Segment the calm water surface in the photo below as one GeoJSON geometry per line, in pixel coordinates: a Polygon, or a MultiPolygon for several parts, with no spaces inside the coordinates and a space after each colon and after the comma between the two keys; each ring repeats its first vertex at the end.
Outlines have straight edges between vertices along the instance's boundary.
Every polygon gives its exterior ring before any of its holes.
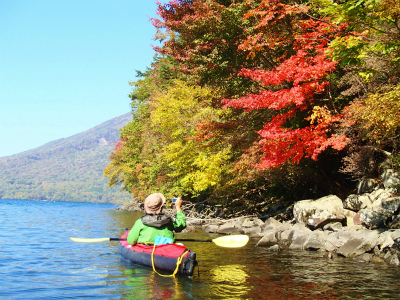
{"type": "MultiPolygon", "coordinates": [[[[330,260],[323,259],[321,253],[304,251],[294,252],[268,253],[264,248],[255,248],[254,240],[244,248],[236,249],[219,248],[215,244],[194,242],[186,245],[198,254],[199,266],[191,278],[170,278],[160,277],[151,270],[131,265],[120,258],[117,248],[117,242],[89,243],[74,243],[68,237],[118,237],[124,232],[124,227],[131,227],[140,214],[129,212],[117,211],[114,205],[59,202],[47,202],[12,200],[0,200],[0,299],[200,299],[400,299],[400,269],[383,265],[355,263],[348,259],[330,260]]],[[[210,237],[202,231],[191,235],[180,235],[179,237],[201,238],[210,237]]]]}

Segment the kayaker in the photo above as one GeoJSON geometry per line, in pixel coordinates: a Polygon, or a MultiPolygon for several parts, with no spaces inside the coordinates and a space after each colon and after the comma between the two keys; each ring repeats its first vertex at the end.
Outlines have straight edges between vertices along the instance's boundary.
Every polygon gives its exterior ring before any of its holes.
{"type": "Polygon", "coordinates": [[[182,201],[180,197],[176,200],[175,205],[177,212],[175,218],[172,218],[162,213],[163,206],[165,203],[165,198],[163,194],[159,193],[152,193],[144,200],[144,208],[146,215],[137,220],[131,230],[127,237],[127,241],[132,245],[139,243],[145,244],[148,243],[155,243],[156,237],[169,238],[172,242],[175,240],[174,231],[179,232],[186,228],[186,219],[184,214],[181,209],[182,201]]]}

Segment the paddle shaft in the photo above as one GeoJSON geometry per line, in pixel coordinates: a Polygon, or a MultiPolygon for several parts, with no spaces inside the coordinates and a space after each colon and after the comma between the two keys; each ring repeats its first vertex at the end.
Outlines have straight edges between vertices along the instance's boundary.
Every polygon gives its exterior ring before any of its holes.
{"type": "MultiPolygon", "coordinates": [[[[212,239],[175,239],[175,241],[185,241],[202,242],[212,242],[212,239]]],[[[124,241],[127,239],[117,238],[109,238],[110,241],[124,241]]]]}
{"type": "MultiPolygon", "coordinates": [[[[214,239],[177,239],[174,241],[183,242],[212,242],[218,246],[222,247],[233,248],[237,248],[245,246],[249,240],[249,237],[246,235],[232,235],[228,236],[219,237],[214,239]]],[[[84,242],[88,243],[93,242],[116,241],[126,241],[126,239],[120,238],[114,238],[110,237],[106,238],[78,238],[70,237],[70,239],[76,242],[84,242]]]]}

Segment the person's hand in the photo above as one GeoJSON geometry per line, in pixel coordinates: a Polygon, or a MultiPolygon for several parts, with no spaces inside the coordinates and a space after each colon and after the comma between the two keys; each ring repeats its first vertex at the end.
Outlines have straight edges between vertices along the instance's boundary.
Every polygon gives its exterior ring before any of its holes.
{"type": "Polygon", "coordinates": [[[175,208],[176,206],[177,211],[181,211],[181,206],[183,201],[182,201],[181,197],[178,197],[178,198],[175,203],[175,208]]]}

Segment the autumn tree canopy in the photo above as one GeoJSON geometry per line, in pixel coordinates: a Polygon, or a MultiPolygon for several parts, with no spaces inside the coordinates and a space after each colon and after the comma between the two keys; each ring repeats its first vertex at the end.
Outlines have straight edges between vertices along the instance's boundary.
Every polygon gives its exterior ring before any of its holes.
{"type": "Polygon", "coordinates": [[[170,194],[180,194],[192,199],[260,199],[281,197],[290,194],[293,200],[307,193],[321,194],[327,187],[343,189],[343,183],[338,171],[346,169],[346,164],[356,164],[354,160],[343,158],[357,154],[364,146],[398,155],[399,120],[398,116],[400,7],[398,1],[386,0],[358,0],[344,1],[322,0],[294,1],[272,0],[240,1],[208,0],[175,0],[165,4],[158,3],[159,18],[151,20],[157,30],[156,39],[162,42],[161,46],[154,47],[158,55],[150,69],[132,84],[133,121],[121,131],[121,141],[111,155],[111,164],[104,170],[112,185],[120,183],[138,199],[155,190],[170,194]]]}

